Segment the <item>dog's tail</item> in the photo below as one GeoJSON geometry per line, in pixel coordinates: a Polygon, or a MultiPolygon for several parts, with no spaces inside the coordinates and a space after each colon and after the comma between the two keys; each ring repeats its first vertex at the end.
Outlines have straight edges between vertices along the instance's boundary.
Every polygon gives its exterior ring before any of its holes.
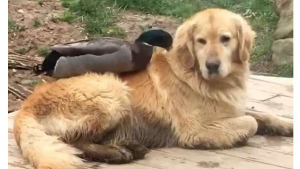
{"type": "Polygon", "coordinates": [[[22,152],[23,156],[37,169],[73,169],[82,168],[83,162],[80,158],[75,155],[81,154],[80,150],[74,148],[60,140],[55,136],[47,135],[43,126],[41,125],[33,114],[21,110],[16,116],[14,122],[14,131],[15,139],[22,152]]]}

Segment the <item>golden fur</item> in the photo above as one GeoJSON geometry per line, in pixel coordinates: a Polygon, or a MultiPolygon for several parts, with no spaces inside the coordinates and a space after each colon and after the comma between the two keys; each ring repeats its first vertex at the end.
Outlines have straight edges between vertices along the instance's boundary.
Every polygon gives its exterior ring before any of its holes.
{"type": "Polygon", "coordinates": [[[247,82],[249,74],[249,67],[248,62],[255,37],[255,33],[244,19],[239,15],[223,9],[207,9],[196,14],[181,25],[176,32],[172,49],[168,52],[164,51],[156,51],[150,64],[146,70],[136,73],[117,77],[111,74],[100,75],[89,73],[85,75],[59,80],[37,86],[32,95],[25,101],[15,119],[14,131],[16,140],[23,154],[32,164],[36,169],[74,169],[84,165],[82,158],[111,163],[123,163],[142,158],[148,152],[147,148],[176,146],[186,148],[229,148],[245,142],[256,133],[265,134],[275,134],[285,136],[293,136],[293,120],[267,114],[249,113],[245,115],[244,110],[247,97],[247,82]],[[220,62],[219,73],[210,75],[204,63],[211,60],[220,62]]]}

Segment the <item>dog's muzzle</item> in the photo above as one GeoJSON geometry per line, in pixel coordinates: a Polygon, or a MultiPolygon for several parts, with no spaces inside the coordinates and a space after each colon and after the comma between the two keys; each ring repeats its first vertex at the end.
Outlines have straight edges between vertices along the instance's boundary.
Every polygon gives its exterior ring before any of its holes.
{"type": "Polygon", "coordinates": [[[208,71],[208,72],[210,75],[213,74],[219,74],[220,61],[216,60],[210,60],[206,62],[206,67],[208,71]]]}

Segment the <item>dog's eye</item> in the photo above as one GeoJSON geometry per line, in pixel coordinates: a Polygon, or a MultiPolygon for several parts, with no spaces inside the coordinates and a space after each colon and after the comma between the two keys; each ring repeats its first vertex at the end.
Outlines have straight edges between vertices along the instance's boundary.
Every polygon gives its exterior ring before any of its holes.
{"type": "Polygon", "coordinates": [[[198,42],[204,45],[206,44],[206,40],[202,38],[200,38],[196,40],[198,41],[198,42]]]}
{"type": "Polygon", "coordinates": [[[221,42],[224,43],[229,42],[230,41],[230,37],[226,35],[222,35],[224,36],[221,36],[221,42]]]}

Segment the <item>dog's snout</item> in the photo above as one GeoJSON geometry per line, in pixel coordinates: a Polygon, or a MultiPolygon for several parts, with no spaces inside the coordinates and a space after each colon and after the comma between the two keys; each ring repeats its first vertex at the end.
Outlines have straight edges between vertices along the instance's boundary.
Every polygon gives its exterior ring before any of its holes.
{"type": "Polygon", "coordinates": [[[206,64],[206,66],[210,74],[215,73],[217,74],[218,72],[218,70],[220,66],[220,61],[216,60],[210,60],[212,61],[207,61],[206,64]]]}

